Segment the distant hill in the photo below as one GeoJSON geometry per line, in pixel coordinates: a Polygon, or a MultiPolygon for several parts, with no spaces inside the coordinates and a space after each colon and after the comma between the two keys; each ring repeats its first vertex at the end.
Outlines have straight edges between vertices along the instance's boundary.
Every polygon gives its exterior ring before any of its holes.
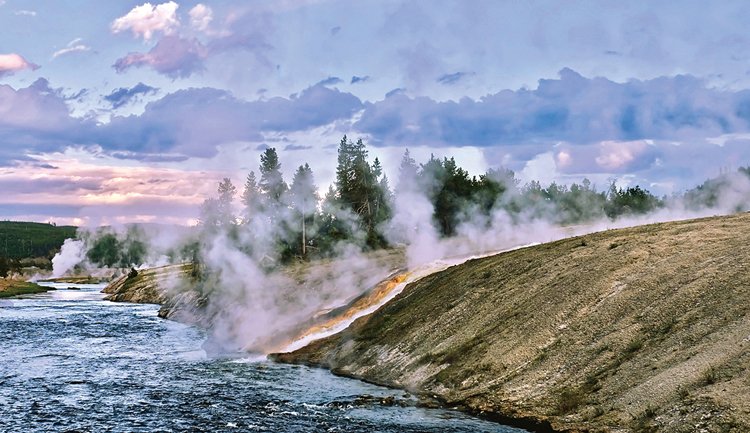
{"type": "Polygon", "coordinates": [[[277,360],[323,366],[341,374],[433,396],[449,405],[487,414],[541,431],[590,432],[750,432],[750,225],[750,214],[746,214],[649,225],[590,234],[474,260],[434,274],[407,286],[402,293],[371,315],[361,318],[343,332],[313,343],[293,353],[275,355],[277,360]]]}
{"type": "Polygon", "coordinates": [[[75,237],[78,228],[74,226],[57,226],[47,223],[4,221],[0,221],[0,255],[12,259],[19,259],[41,257],[51,258],[61,247],[65,239],[75,237]]]}

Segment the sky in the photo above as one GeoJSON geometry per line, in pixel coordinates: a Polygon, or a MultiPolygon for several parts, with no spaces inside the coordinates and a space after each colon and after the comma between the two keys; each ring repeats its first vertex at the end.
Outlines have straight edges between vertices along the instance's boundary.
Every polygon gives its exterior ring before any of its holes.
{"type": "Polygon", "coordinates": [[[431,155],[454,158],[474,176],[497,167],[512,168],[523,181],[572,183],[587,177],[601,190],[614,180],[621,186],[639,185],[659,195],[679,193],[721,173],[750,163],[750,2],[584,1],[380,0],[172,1],[164,2],[72,0],[0,0],[0,218],[93,226],[131,222],[194,223],[201,202],[214,193],[218,179],[230,177],[240,186],[251,169],[257,173],[260,153],[269,146],[277,149],[287,181],[299,164],[309,163],[322,190],[334,180],[336,148],[342,136],[362,138],[393,180],[405,147],[421,163],[431,155]]]}

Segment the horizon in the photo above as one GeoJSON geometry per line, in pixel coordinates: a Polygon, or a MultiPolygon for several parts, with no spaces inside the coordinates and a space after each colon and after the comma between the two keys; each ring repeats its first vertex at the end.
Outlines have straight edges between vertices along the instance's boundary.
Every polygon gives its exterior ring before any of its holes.
{"type": "Polygon", "coordinates": [[[258,171],[259,156],[266,147],[277,147],[287,183],[296,167],[309,162],[321,192],[333,182],[336,146],[342,135],[363,139],[393,182],[405,147],[420,164],[431,155],[453,158],[473,176],[499,166],[513,170],[523,182],[571,184],[587,178],[601,190],[613,178],[623,187],[638,185],[659,196],[683,192],[718,174],[750,164],[750,75],[742,62],[750,57],[750,45],[743,34],[750,6],[738,1],[708,7],[698,2],[671,4],[596,2],[569,4],[541,3],[364,1],[355,6],[342,1],[231,2],[98,2],[81,0],[73,5],[46,0],[32,5],[16,0],[0,0],[0,25],[6,30],[0,40],[0,179],[5,196],[0,200],[0,220],[55,222],[59,225],[93,226],[140,222],[188,225],[195,222],[201,202],[212,195],[220,178],[229,177],[240,187],[249,171],[258,171]]]}

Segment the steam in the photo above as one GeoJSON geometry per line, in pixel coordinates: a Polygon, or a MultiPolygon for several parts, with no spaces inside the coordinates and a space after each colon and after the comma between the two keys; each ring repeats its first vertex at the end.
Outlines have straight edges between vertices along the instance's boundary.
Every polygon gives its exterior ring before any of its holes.
{"type": "Polygon", "coordinates": [[[52,260],[53,269],[52,276],[54,278],[62,277],[85,259],[86,253],[85,245],[82,240],[66,239],[61,247],[61,251],[54,256],[52,260]]]}
{"type": "MultiPolygon", "coordinates": [[[[328,200],[319,201],[318,214],[325,213],[350,235],[336,244],[330,257],[280,266],[279,243],[297,243],[300,225],[306,221],[288,205],[290,198],[282,194],[277,205],[257,202],[241,213],[232,201],[231,188],[224,190],[230,200],[224,203],[215,200],[204,207],[203,225],[189,230],[158,226],[136,229],[124,227],[84,232],[79,240],[66,240],[61,251],[53,260],[55,276],[61,276],[76,265],[89,266],[88,254],[104,236],[114,236],[125,250],[134,251],[142,244],[144,251],[136,262],[132,254],[119,257],[116,266],[141,268],[196,260],[201,277],[187,286],[176,280],[165,289],[172,295],[195,294],[191,299],[201,299],[200,307],[183,313],[196,316],[184,319],[205,325],[209,330],[206,348],[213,352],[247,352],[265,353],[300,347],[313,339],[341,330],[361,315],[370,313],[395,296],[410,282],[464,261],[524,246],[608,229],[736,212],[746,208],[750,200],[750,179],[743,173],[733,173],[707,183],[685,196],[666,200],[665,206],[645,215],[630,215],[613,220],[606,217],[601,209],[584,197],[572,207],[588,221],[577,225],[561,225],[567,218],[564,210],[544,201],[517,206],[525,198],[514,183],[488,208],[479,209],[476,204],[468,203],[460,210],[453,237],[442,237],[434,219],[435,209],[429,196],[435,185],[430,179],[419,181],[415,175],[401,177],[392,200],[392,217],[377,229],[393,248],[387,251],[367,251],[363,246],[367,235],[359,225],[356,215],[328,200]],[[314,335],[305,334],[323,313],[345,305],[398,270],[409,276],[382,299],[345,320],[314,335]]],[[[323,236],[312,220],[305,231],[308,240],[323,236]]]]}

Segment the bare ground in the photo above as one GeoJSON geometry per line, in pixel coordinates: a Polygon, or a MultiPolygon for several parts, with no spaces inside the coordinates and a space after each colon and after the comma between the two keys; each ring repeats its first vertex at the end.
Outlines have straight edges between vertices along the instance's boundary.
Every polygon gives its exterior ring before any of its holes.
{"type": "Polygon", "coordinates": [[[400,295],[373,314],[358,320],[346,330],[292,353],[274,355],[280,361],[323,366],[341,374],[409,390],[473,412],[535,421],[540,432],[547,424],[557,431],[589,431],[750,432],[750,215],[742,214],[606,231],[527,248],[472,261],[429,276],[408,286],[400,295]]]}

